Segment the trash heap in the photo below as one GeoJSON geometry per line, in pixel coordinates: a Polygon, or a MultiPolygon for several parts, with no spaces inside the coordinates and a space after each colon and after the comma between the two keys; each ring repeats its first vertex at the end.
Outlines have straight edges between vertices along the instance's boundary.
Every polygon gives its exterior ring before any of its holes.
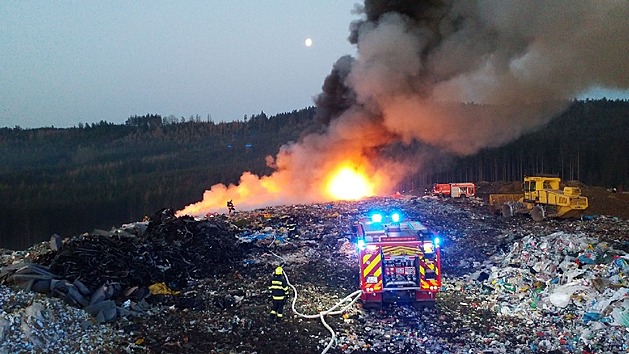
{"type": "Polygon", "coordinates": [[[527,321],[533,321],[542,328],[552,328],[539,334],[546,339],[537,344],[540,350],[563,350],[571,352],[581,344],[596,346],[608,342],[623,350],[629,350],[629,256],[624,251],[616,250],[605,242],[601,242],[584,234],[572,234],[564,232],[557,232],[547,235],[529,235],[514,243],[509,252],[503,257],[496,257],[484,264],[490,268],[478,270],[466,279],[479,284],[474,289],[487,295],[483,307],[504,316],[512,316],[527,321]]]}
{"type": "Polygon", "coordinates": [[[0,353],[42,351],[36,339],[57,333],[46,340],[46,348],[56,352],[197,353],[272,353],[283,352],[320,353],[331,338],[319,321],[291,316],[288,304],[285,308],[286,319],[281,325],[269,320],[268,280],[276,264],[281,263],[299,293],[295,307],[303,313],[316,313],[328,308],[358,288],[358,263],[350,232],[351,222],[371,210],[395,209],[427,226],[442,239],[443,286],[434,309],[419,309],[405,305],[386,306],[378,310],[364,310],[358,305],[342,315],[325,319],[338,335],[330,353],[620,353],[629,351],[628,294],[629,220],[600,216],[578,220],[533,222],[526,217],[506,219],[490,214],[486,203],[479,199],[456,200],[423,197],[417,198],[374,198],[361,201],[272,207],[251,211],[237,211],[227,215],[211,215],[201,220],[174,217],[172,210],[162,210],[146,222],[128,224],[109,232],[101,231],[44,246],[37,245],[27,252],[0,253],[0,264],[9,266],[0,269],[0,314],[9,321],[0,322],[0,353]],[[113,307],[101,306],[88,317],[79,317],[77,307],[88,310],[94,304],[113,303],[113,307]],[[48,297],[32,291],[14,290],[16,286],[54,296],[48,297]],[[67,343],[75,343],[77,350],[68,349],[67,343]],[[63,333],[65,325],[74,333],[63,333]]]}
{"type": "Polygon", "coordinates": [[[126,346],[132,339],[129,334],[111,327],[97,324],[92,316],[82,310],[69,305],[61,299],[53,298],[34,292],[22,290],[17,291],[5,285],[0,285],[0,354],[27,353],[115,353],[126,346]]]}
{"type": "Polygon", "coordinates": [[[629,327],[629,312],[623,318],[620,309],[629,307],[629,255],[622,251],[616,250],[605,242],[600,242],[583,234],[570,234],[563,232],[556,232],[546,236],[528,236],[514,244],[510,252],[504,259],[500,268],[494,268],[488,280],[491,284],[508,292],[524,294],[530,308],[554,312],[573,307],[580,310],[581,317],[585,316],[587,321],[600,321],[614,325],[621,325],[629,327]]]}
{"type": "Polygon", "coordinates": [[[125,225],[121,228],[110,232],[97,231],[93,233],[76,237],[61,245],[54,237],[51,241],[51,251],[40,255],[31,262],[18,262],[0,270],[0,283],[16,285],[26,290],[58,297],[96,317],[98,322],[111,322],[121,315],[125,316],[135,311],[142,311],[146,305],[141,301],[150,293],[174,294],[178,289],[185,287],[190,279],[200,279],[228,270],[244,255],[242,249],[236,245],[236,239],[228,224],[219,218],[197,221],[190,217],[175,217],[173,209],[163,209],[146,222],[125,225]],[[118,306],[128,300],[125,307],[118,306]]]}
{"type": "Polygon", "coordinates": [[[49,266],[52,272],[69,280],[83,279],[89,289],[94,290],[106,282],[119,283],[124,287],[135,286],[146,286],[164,281],[169,287],[182,288],[189,278],[199,278],[206,277],[221,271],[217,266],[222,267],[240,259],[242,255],[240,248],[235,245],[235,238],[227,223],[220,218],[198,221],[190,217],[175,217],[173,209],[164,209],[154,215],[147,224],[144,232],[141,223],[123,225],[122,229],[106,234],[94,234],[71,241],[55,254],[51,253],[37,260],[41,264],[49,266]],[[133,236],[126,230],[139,230],[139,234],[133,236]]]}

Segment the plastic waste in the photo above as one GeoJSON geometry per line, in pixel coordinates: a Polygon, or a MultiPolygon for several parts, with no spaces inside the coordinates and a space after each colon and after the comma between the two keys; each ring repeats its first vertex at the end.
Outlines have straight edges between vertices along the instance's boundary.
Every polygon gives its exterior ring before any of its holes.
{"type": "Polygon", "coordinates": [[[621,325],[629,328],[629,299],[625,299],[621,305],[621,306],[614,308],[612,311],[611,317],[613,318],[614,322],[614,324],[621,325]]]}
{"type": "Polygon", "coordinates": [[[582,285],[574,283],[568,283],[568,284],[556,287],[554,291],[550,294],[549,299],[550,302],[557,307],[564,308],[570,304],[571,298],[574,293],[578,291],[586,289],[586,287],[582,285]]]}

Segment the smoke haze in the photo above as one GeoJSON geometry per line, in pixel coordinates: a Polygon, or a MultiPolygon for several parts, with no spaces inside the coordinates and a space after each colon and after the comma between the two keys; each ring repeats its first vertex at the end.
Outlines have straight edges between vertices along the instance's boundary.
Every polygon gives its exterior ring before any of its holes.
{"type": "Polygon", "coordinates": [[[629,88],[629,8],[626,1],[368,1],[362,10],[365,19],[352,24],[350,40],[357,45],[358,54],[344,83],[355,92],[356,104],[382,117],[384,127],[408,141],[414,139],[463,155],[476,153],[481,148],[501,145],[547,122],[563,108],[561,101],[570,99],[595,86],[624,89],[629,88]],[[493,105],[490,113],[458,107],[451,102],[470,102],[493,105]]]}
{"type": "MultiPolygon", "coordinates": [[[[571,99],[595,86],[617,89],[629,89],[629,6],[626,0],[575,1],[571,0],[468,1],[398,1],[366,0],[363,6],[356,6],[355,11],[362,19],[351,23],[349,41],[357,46],[357,57],[342,57],[334,65],[330,75],[324,81],[321,94],[315,98],[318,120],[328,125],[325,133],[308,135],[297,143],[284,146],[272,162],[278,171],[269,177],[243,176],[259,185],[270,180],[281,188],[247,207],[326,200],[321,183],[335,166],[346,161],[384,185],[393,185],[422,166],[424,159],[420,157],[412,164],[391,161],[378,152],[392,144],[422,143],[444,152],[463,156],[473,154],[484,148],[502,145],[545,124],[564,109],[571,99]]],[[[219,208],[238,191],[239,186],[231,186],[232,191],[221,196],[221,204],[196,204],[202,212],[219,208]]]]}

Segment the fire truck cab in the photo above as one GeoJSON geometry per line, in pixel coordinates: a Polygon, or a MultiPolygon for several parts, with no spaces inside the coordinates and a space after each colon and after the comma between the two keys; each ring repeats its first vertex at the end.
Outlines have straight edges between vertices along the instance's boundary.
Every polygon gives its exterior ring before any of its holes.
{"type": "Polygon", "coordinates": [[[377,307],[384,303],[399,302],[409,302],[421,305],[433,305],[441,286],[441,266],[439,238],[432,238],[425,226],[416,221],[401,221],[399,213],[392,213],[388,218],[379,213],[375,213],[368,219],[363,219],[353,225],[352,230],[355,235],[359,256],[361,299],[365,307],[377,307]]]}

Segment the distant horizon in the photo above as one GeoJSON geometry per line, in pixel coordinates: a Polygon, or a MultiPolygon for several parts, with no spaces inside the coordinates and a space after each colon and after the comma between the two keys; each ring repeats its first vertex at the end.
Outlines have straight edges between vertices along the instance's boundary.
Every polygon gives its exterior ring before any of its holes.
{"type": "MultiPolygon", "coordinates": [[[[0,127],[36,128],[49,126],[66,127],[103,121],[122,124],[129,116],[153,112],[165,116],[210,115],[215,122],[229,122],[263,111],[268,115],[274,115],[313,105],[334,65],[342,56],[358,57],[357,45],[349,43],[350,23],[364,19],[360,1],[320,2],[299,1],[281,2],[265,0],[254,2],[239,0],[227,2],[212,0],[192,0],[182,3],[159,0],[148,2],[128,2],[117,0],[104,2],[24,1],[7,0],[0,3],[0,36],[3,40],[0,61],[0,127]]],[[[575,95],[579,98],[629,98],[629,90],[594,87],[599,81],[595,81],[575,95]]],[[[601,76],[601,85],[610,83],[601,76]]]]}
{"type": "Polygon", "coordinates": [[[192,114],[211,115],[215,121],[232,121],[262,111],[272,114],[288,111],[295,107],[312,105],[335,61],[343,55],[354,55],[356,50],[347,40],[350,22],[359,18],[351,12],[356,1],[324,2],[292,1],[288,2],[235,0],[227,2],[212,0],[130,2],[115,0],[105,2],[25,1],[0,1],[0,33],[2,52],[0,59],[0,127],[20,127],[68,126],[102,121],[123,122],[131,115],[149,112],[188,117],[192,114]]]}
{"type": "MultiPolygon", "coordinates": [[[[59,129],[70,128],[78,128],[80,124],[89,124],[91,125],[100,123],[102,121],[116,125],[124,125],[129,118],[136,116],[140,117],[148,115],[158,115],[163,118],[175,117],[179,120],[184,117],[186,123],[190,121],[190,117],[196,118],[196,116],[200,116],[200,123],[206,123],[208,122],[207,118],[208,114],[194,114],[186,116],[179,116],[172,114],[167,114],[167,115],[155,112],[147,112],[140,114],[132,114],[119,121],[112,121],[105,119],[91,122],[85,121],[77,122],[72,125],[61,126],[53,124],[47,126],[27,127],[19,125],[13,126],[0,126],[0,129],[13,129],[18,128],[26,130],[32,129],[49,128],[59,129]]],[[[629,100],[629,93],[624,93],[619,91],[607,90],[597,90],[599,91],[594,91],[588,96],[583,96],[570,99],[570,101],[575,99],[579,101],[596,100],[601,100],[605,99],[613,101],[618,100],[622,101],[629,100]]],[[[263,111],[268,117],[308,109],[315,106],[311,105],[305,107],[288,110],[271,114],[263,110],[257,112],[245,115],[249,118],[252,116],[261,114],[263,111]]],[[[211,122],[215,124],[238,122],[242,122],[244,118],[244,114],[242,117],[236,119],[225,121],[218,121],[211,117],[211,122]]]]}

